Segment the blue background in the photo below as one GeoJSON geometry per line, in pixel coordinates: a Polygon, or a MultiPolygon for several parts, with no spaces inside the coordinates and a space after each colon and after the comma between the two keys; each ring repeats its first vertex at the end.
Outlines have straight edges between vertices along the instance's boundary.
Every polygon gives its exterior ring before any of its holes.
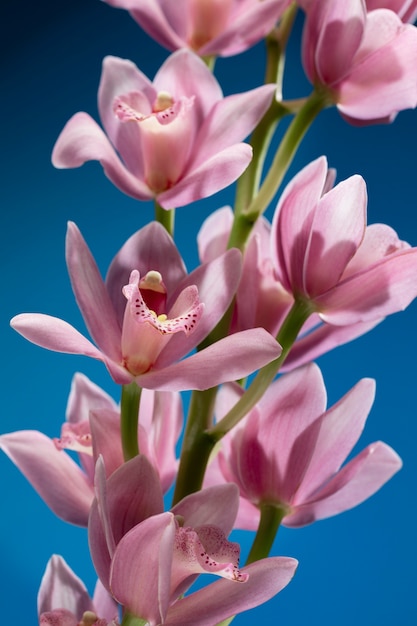
{"type": "MultiPolygon", "coordinates": [[[[2,4],[0,41],[2,89],[0,124],[2,138],[0,259],[2,295],[0,332],[3,363],[1,382],[1,433],[34,428],[56,437],[63,422],[68,392],[74,371],[82,371],[118,399],[118,391],[102,364],[85,358],[51,353],[26,342],[9,328],[9,319],[19,312],[38,311],[62,317],[83,331],[84,325],[72,295],[64,260],[64,238],[68,218],[78,223],[104,274],[115,252],[132,233],[153,218],[152,205],[127,198],[104,177],[98,163],[89,163],[77,170],[56,171],[50,163],[51,150],[62,127],[72,114],[82,109],[97,118],[96,97],[102,59],[107,53],[131,59],[151,78],[168,54],[139,29],[128,15],[96,0],[28,2],[2,4]]],[[[319,359],[332,404],[364,375],[377,379],[377,397],[358,449],[380,438],[394,447],[404,460],[404,469],[377,494],[357,509],[299,530],[280,529],[273,553],[299,558],[300,566],[294,581],[271,602],[235,620],[238,625],[259,623],[325,626],[365,625],[370,626],[415,625],[417,621],[415,598],[417,549],[415,539],[417,459],[416,448],[416,306],[415,302],[404,312],[391,317],[368,335],[319,359]]],[[[357,172],[367,180],[369,196],[369,222],[387,222],[405,239],[417,246],[416,159],[417,113],[408,111],[400,114],[393,125],[357,129],[343,122],[334,109],[320,115],[303,144],[292,167],[291,174],[322,153],[327,155],[330,165],[337,168],[339,181],[357,172]]],[[[64,524],[52,514],[4,454],[0,454],[0,471],[2,491],[0,525],[1,622],[36,625],[36,594],[49,555],[60,552],[91,591],[96,578],[88,556],[85,530],[64,524]]],[[[202,221],[212,210],[233,201],[233,188],[177,211],[176,240],[190,270],[197,264],[195,236],[202,221]]],[[[262,83],[264,50],[262,42],[248,53],[216,62],[216,74],[226,93],[241,92],[262,83]]],[[[299,64],[299,23],[290,44],[291,73],[287,75],[285,97],[292,98],[310,92],[299,64]]],[[[245,555],[249,545],[249,533],[236,533],[245,555]]]]}

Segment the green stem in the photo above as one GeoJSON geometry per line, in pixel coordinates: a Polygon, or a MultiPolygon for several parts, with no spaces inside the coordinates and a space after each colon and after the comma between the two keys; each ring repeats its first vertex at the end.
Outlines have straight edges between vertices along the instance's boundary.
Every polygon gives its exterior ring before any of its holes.
{"type": "Polygon", "coordinates": [[[208,460],[215,443],[211,436],[206,433],[212,424],[217,387],[213,387],[205,391],[192,391],[186,429],[184,435],[173,502],[175,504],[187,495],[201,489],[208,460]]]}
{"type": "Polygon", "coordinates": [[[275,504],[262,503],[260,507],[260,520],[257,532],[247,559],[246,564],[249,564],[268,556],[273,544],[276,535],[282,520],[285,516],[287,512],[285,508],[275,504]]]}
{"type": "MultiPolygon", "coordinates": [[[[246,210],[258,192],[261,177],[266,155],[279,120],[291,112],[288,108],[280,104],[275,96],[269,108],[253,132],[250,141],[253,151],[253,159],[246,170],[239,180],[236,188],[235,215],[238,216],[246,210]]],[[[265,40],[266,44],[267,60],[265,74],[265,83],[277,83],[277,92],[281,92],[284,65],[285,61],[285,50],[297,10],[297,5],[293,4],[287,9],[279,25],[269,35],[265,40]]],[[[236,219],[229,239],[229,247],[243,248],[253,224],[236,219]],[[240,231],[246,226],[244,234],[240,231]]]]}
{"type": "Polygon", "coordinates": [[[146,626],[148,623],[148,621],[128,613],[125,613],[122,620],[121,626],[146,626]]]}
{"type": "Polygon", "coordinates": [[[170,235],[173,237],[174,235],[175,213],[175,209],[164,209],[158,204],[156,199],[154,204],[155,210],[155,220],[162,224],[170,235]]]}
{"type": "Polygon", "coordinates": [[[277,336],[277,341],[282,347],[282,352],[280,356],[263,367],[259,371],[248,388],[231,410],[224,416],[222,420],[209,430],[207,434],[218,441],[236,425],[255,405],[261,398],[271,383],[278,372],[297,337],[303,325],[313,310],[310,303],[302,300],[296,300],[289,312],[277,336]]]}
{"type": "Polygon", "coordinates": [[[141,388],[134,382],[122,386],[121,403],[121,436],[124,459],[126,462],[139,454],[138,433],[138,416],[141,392],[141,388]]]}
{"type": "Polygon", "coordinates": [[[326,92],[315,90],[310,95],[293,119],[286,132],[279,146],[267,175],[261,187],[259,192],[250,205],[244,212],[245,216],[252,219],[256,216],[256,218],[264,212],[278,189],[291,163],[297,149],[302,139],[310,126],[320,111],[329,104],[328,100],[328,96],[326,92]]]}

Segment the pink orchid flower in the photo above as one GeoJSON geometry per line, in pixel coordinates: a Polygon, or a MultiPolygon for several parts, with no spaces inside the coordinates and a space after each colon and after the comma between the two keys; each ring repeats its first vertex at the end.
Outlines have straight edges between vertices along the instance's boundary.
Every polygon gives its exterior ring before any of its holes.
{"type": "Polygon", "coordinates": [[[310,302],[312,308],[324,322],[339,326],[378,321],[385,316],[403,309],[417,296],[417,249],[400,240],[391,228],[383,224],[366,225],[366,209],[367,199],[365,183],[362,177],[355,175],[328,190],[326,180],[328,172],[326,159],[322,157],[311,163],[297,174],[284,190],[273,217],[271,239],[271,256],[277,278],[288,293],[292,293],[295,298],[310,302]]]}
{"type": "Polygon", "coordinates": [[[263,329],[254,329],[227,337],[180,361],[204,339],[215,326],[229,306],[239,281],[241,268],[240,252],[231,249],[216,261],[201,266],[188,275],[174,242],[161,225],[155,222],[144,227],[127,241],[113,260],[105,283],[101,277],[93,256],[75,224],[68,225],[66,252],[67,264],[75,296],[88,328],[98,348],[66,322],[50,316],[39,314],[21,314],[11,320],[12,327],[35,344],[56,351],[89,356],[103,361],[117,384],[127,384],[135,380],[140,387],[173,391],[188,389],[206,389],[226,380],[234,380],[245,376],[279,356],[281,349],[271,335],[263,329]]]}
{"type": "Polygon", "coordinates": [[[96,585],[93,598],[91,599],[84,584],[74,573],[61,556],[53,555],[47,565],[38,594],[38,613],[40,626],[118,626],[118,608],[117,604],[103,587],[99,580],[96,585]]]}
{"type": "Polygon", "coordinates": [[[292,578],[298,562],[289,558],[264,559],[255,565],[239,569],[239,546],[226,540],[232,528],[238,505],[238,492],[235,485],[220,485],[187,496],[169,512],[163,512],[163,504],[156,473],[145,457],[141,455],[124,464],[106,481],[102,461],[97,462],[96,489],[97,496],[92,508],[89,526],[89,537],[91,553],[96,570],[103,584],[128,612],[145,620],[151,626],[163,624],[182,626],[211,626],[228,617],[258,605],[279,592],[292,578]],[[222,580],[192,594],[183,596],[200,573],[218,574],[222,580]]]}
{"type": "MultiPolygon", "coordinates": [[[[262,216],[255,224],[244,253],[242,275],[236,294],[232,326],[232,331],[236,332],[255,327],[263,327],[275,337],[278,333],[284,320],[294,302],[294,295],[286,289],[277,278],[271,253],[271,224],[262,216]],[[246,297],[249,291],[252,297],[246,297]]],[[[341,326],[322,321],[317,313],[313,313],[303,326],[295,343],[286,359],[283,370],[290,369],[315,359],[323,354],[360,336],[375,327],[383,318],[341,326]]],[[[223,207],[209,216],[203,224],[197,237],[200,261],[205,263],[213,260],[225,251],[232,226],[233,214],[230,207],[223,207]]],[[[327,179],[327,188],[332,188],[327,179]]]]}
{"type": "Polygon", "coordinates": [[[212,0],[177,0],[173,2],[165,0],[105,0],[108,4],[117,8],[128,10],[133,19],[154,39],[163,46],[171,50],[182,48],[190,48],[201,56],[210,56],[215,55],[226,56],[235,55],[253,46],[271,31],[289,4],[290,0],[212,0]]]}
{"type": "MultiPolygon", "coordinates": [[[[107,475],[111,475],[124,461],[120,438],[120,411],[114,400],[82,374],[77,373],[73,379],[67,406],[66,419],[59,439],[51,439],[41,432],[29,430],[0,435],[0,447],[16,465],[55,514],[66,521],[78,525],[87,526],[91,506],[94,496],[94,466],[100,454],[105,462],[107,475]],[[65,450],[78,452],[79,463],[75,462],[65,450]]],[[[157,471],[164,494],[169,489],[176,475],[177,463],[175,449],[182,427],[183,415],[180,393],[142,390],[139,414],[139,449],[145,454],[157,471]]]]}
{"type": "Polygon", "coordinates": [[[304,69],[311,82],[326,89],[342,115],[349,121],[360,124],[392,121],[398,111],[417,106],[417,76],[415,69],[417,54],[417,29],[409,24],[404,24],[396,13],[387,9],[379,9],[367,13],[364,0],[352,0],[348,2],[335,2],[331,0],[311,0],[306,7],[306,19],[304,28],[302,52],[304,69]]]}
{"type": "MultiPolygon", "coordinates": [[[[291,527],[298,527],[338,514],[358,505],[379,490],[402,466],[401,460],[394,450],[382,442],[372,443],[345,465],[341,467],[360,437],[374,400],[375,384],[372,379],[362,379],[335,405],[326,410],[326,391],[319,367],[312,363],[285,374],[274,381],[258,404],[232,433],[225,437],[215,465],[210,471],[214,472],[214,479],[237,483],[242,501],[236,527],[255,530],[259,521],[259,508],[263,503],[274,504],[284,512],[283,525],[291,527]]],[[[239,398],[244,391],[234,383],[221,388],[217,409],[218,420],[239,398]]]]}
{"type": "Polygon", "coordinates": [[[139,200],[156,199],[161,206],[168,209],[184,205],[211,195],[232,183],[240,176],[250,162],[252,154],[250,146],[241,142],[254,128],[270,104],[275,88],[271,83],[241,94],[224,97],[219,84],[203,61],[189,50],[179,50],[166,60],[152,82],[130,61],[112,57],[105,58],[98,96],[99,113],[107,136],[88,114],[81,112],[71,118],[61,133],[53,150],[52,161],[55,166],[61,168],[79,167],[88,160],[99,160],[108,178],[123,192],[139,200]]]}
{"type": "Polygon", "coordinates": [[[414,23],[417,18],[417,0],[365,0],[367,9],[369,11],[381,8],[386,8],[396,13],[404,23],[414,23]]]}

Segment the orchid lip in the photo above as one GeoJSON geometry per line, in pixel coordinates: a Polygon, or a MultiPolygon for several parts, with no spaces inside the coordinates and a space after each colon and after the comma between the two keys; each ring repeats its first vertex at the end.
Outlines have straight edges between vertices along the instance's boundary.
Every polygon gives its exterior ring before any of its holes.
{"type": "Polygon", "coordinates": [[[126,306],[122,332],[122,351],[124,359],[124,366],[135,376],[147,372],[155,362],[159,355],[173,335],[181,331],[188,335],[194,330],[203,313],[204,306],[199,300],[197,287],[189,286],[182,291],[173,306],[167,313],[164,309],[165,301],[164,287],[161,274],[154,270],[149,271],[141,281],[139,271],[135,270],[131,272],[130,283],[123,288],[123,293],[128,301],[126,306]],[[148,304],[157,305],[157,310],[151,309],[148,304]],[[142,288],[146,293],[142,294],[142,288]]]}

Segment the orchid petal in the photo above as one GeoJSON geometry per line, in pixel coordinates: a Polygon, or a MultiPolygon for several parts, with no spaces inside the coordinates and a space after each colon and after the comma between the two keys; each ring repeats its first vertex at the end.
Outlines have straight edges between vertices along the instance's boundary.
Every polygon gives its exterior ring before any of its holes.
{"type": "Polygon", "coordinates": [[[157,366],[150,371],[136,378],[138,385],[146,388],[173,391],[196,389],[204,390],[226,381],[237,380],[246,376],[278,357],[282,349],[272,336],[263,329],[258,328],[236,333],[216,342],[195,354],[179,362],[159,370],[157,366]]]}
{"type": "Polygon", "coordinates": [[[336,475],[324,488],[317,492],[315,499],[298,507],[294,514],[284,518],[283,522],[285,526],[299,527],[343,512],[358,505],[378,491],[402,466],[402,461],[394,450],[382,442],[376,442],[366,448],[343,468],[336,475]]]}
{"type": "Polygon", "coordinates": [[[53,555],[48,562],[45,572],[42,578],[37,600],[39,616],[40,614],[58,609],[65,609],[77,616],[81,616],[86,611],[94,611],[94,606],[84,584],[73,572],[62,557],[58,555],[53,555]]]}
{"type": "Polygon", "coordinates": [[[107,355],[113,360],[120,363],[122,359],[120,343],[121,339],[121,331],[108,293],[95,261],[89,249],[78,228],[73,222],[68,222],[66,245],[66,258],[72,286],[77,302],[92,338],[102,350],[107,355]]]}
{"type": "Polygon", "coordinates": [[[99,113],[105,130],[116,149],[121,154],[123,161],[130,172],[138,178],[143,178],[143,162],[138,156],[140,152],[140,133],[134,124],[127,128],[114,116],[113,105],[116,98],[121,95],[133,92],[143,93],[149,110],[142,111],[146,113],[151,112],[151,105],[157,96],[156,91],[150,80],[131,61],[112,56],[108,56],[103,59],[102,71],[98,93],[98,103],[99,113]]]}
{"type": "Polygon", "coordinates": [[[40,496],[57,516],[72,524],[86,526],[89,512],[93,497],[93,490],[79,466],[63,451],[58,450],[51,439],[39,432],[27,430],[3,435],[0,438],[0,446],[27,479],[40,496]]]}
{"type": "Polygon", "coordinates": [[[341,325],[372,321],[406,308],[417,295],[417,248],[402,251],[385,257],[370,267],[340,283],[333,289],[314,300],[323,320],[333,324],[341,325]]]}
{"type": "Polygon", "coordinates": [[[232,531],[238,508],[238,490],[235,484],[225,484],[208,487],[198,492],[189,495],[184,498],[171,509],[173,515],[179,515],[184,518],[184,525],[195,528],[204,525],[212,525],[218,527],[227,535],[232,531]]]}
{"type": "Polygon", "coordinates": [[[106,286],[117,315],[120,325],[122,322],[126,305],[126,299],[122,293],[121,288],[128,283],[132,269],[138,270],[141,276],[145,276],[151,270],[157,271],[161,274],[168,293],[172,293],[177,285],[186,275],[186,269],[183,261],[174,242],[163,226],[157,222],[152,222],[138,231],[128,239],[113,259],[106,277],[106,286]]]}
{"type": "Polygon", "coordinates": [[[226,250],[229,237],[233,222],[233,212],[231,207],[227,206],[213,212],[206,218],[201,227],[197,236],[197,240],[200,262],[205,263],[211,261],[221,255],[226,250]]]}
{"type": "Polygon", "coordinates": [[[72,354],[79,354],[91,357],[100,360],[104,360],[104,355],[87,339],[73,327],[63,320],[48,315],[27,313],[15,316],[11,321],[10,324],[14,330],[33,343],[50,350],[72,354]]]}
{"type": "Polygon", "coordinates": [[[94,462],[101,456],[103,457],[107,478],[124,462],[121,443],[120,426],[120,412],[104,408],[102,409],[93,409],[90,413],[90,423],[93,446],[94,462]]]}
{"type": "Polygon", "coordinates": [[[166,209],[183,206],[214,194],[232,183],[241,175],[248,165],[252,157],[252,149],[248,144],[240,143],[228,147],[217,153],[195,168],[185,173],[184,177],[170,189],[158,195],[158,201],[161,206],[166,209]]]}
{"type": "Polygon", "coordinates": [[[66,416],[67,421],[72,424],[88,420],[91,408],[98,409],[107,409],[117,411],[117,403],[107,393],[82,373],[77,372],[72,379],[71,387],[67,403],[66,416]]]}
{"type": "Polygon", "coordinates": [[[310,496],[330,479],[338,470],[357,442],[361,434],[374,400],[375,392],[375,382],[370,379],[362,379],[336,404],[319,418],[320,428],[313,455],[292,504],[296,506],[298,502],[302,503],[308,500],[310,496]]]}
{"type": "Polygon", "coordinates": [[[363,238],[366,225],[366,208],[367,198],[365,182],[361,176],[352,176],[329,191],[321,198],[313,220],[307,254],[305,260],[305,269],[304,290],[312,299],[337,284],[346,266],[354,255],[363,238]]]}
{"type": "Polygon", "coordinates": [[[198,288],[199,299],[204,305],[204,312],[195,327],[193,333],[185,337],[182,333],[172,337],[158,359],[157,366],[159,368],[174,362],[189,352],[197,345],[204,340],[220,320],[230,304],[238,286],[241,273],[241,253],[236,249],[231,249],[209,263],[200,266],[181,281],[172,295],[170,301],[189,286],[194,285],[198,288]]]}
{"type": "Polygon", "coordinates": [[[175,522],[173,514],[168,512],[155,515],[146,519],[131,530],[120,541],[113,557],[110,575],[110,584],[114,597],[131,613],[146,620],[150,626],[155,626],[164,623],[170,600],[170,581],[174,539],[175,535],[175,522]]]}
{"type": "Polygon", "coordinates": [[[162,491],[157,473],[147,458],[143,455],[138,455],[114,471],[106,482],[98,465],[97,484],[97,496],[92,505],[89,522],[89,530],[90,550],[97,573],[105,586],[108,580],[110,561],[108,533],[111,533],[115,546],[127,532],[146,518],[159,513],[163,510],[163,500],[162,491]],[[119,511],[123,511],[122,517],[119,511]]]}
{"type": "Polygon", "coordinates": [[[171,606],[164,624],[166,626],[212,626],[231,616],[246,611],[267,601],[279,592],[289,583],[295,572],[298,562],[294,559],[282,557],[272,557],[267,559],[263,559],[243,568],[242,572],[249,575],[247,582],[243,584],[224,579],[219,580],[179,600],[171,606]]]}
{"type": "Polygon", "coordinates": [[[303,277],[304,275],[305,253],[310,236],[311,227],[317,205],[322,195],[327,173],[327,162],[324,157],[320,157],[302,169],[290,182],[286,187],[276,208],[272,222],[271,243],[271,255],[278,278],[289,292],[298,291],[302,293],[304,285],[303,277]]]}
{"type": "Polygon", "coordinates": [[[398,16],[392,11],[381,9],[369,13],[366,24],[365,35],[349,76],[338,86],[338,108],[344,114],[350,117],[359,119],[376,119],[386,117],[406,108],[414,108],[417,103],[417,81],[414,70],[414,63],[417,53],[417,34],[414,26],[402,23],[398,16]]]}
{"type": "Polygon", "coordinates": [[[257,124],[270,105],[276,86],[275,84],[267,84],[255,89],[239,94],[232,95],[224,98],[215,105],[206,118],[197,138],[195,148],[195,158],[190,165],[192,169],[197,167],[216,154],[229,146],[243,141],[257,124]]]}
{"type": "Polygon", "coordinates": [[[123,165],[105,134],[96,122],[86,113],[81,112],[74,115],[67,123],[58,138],[52,153],[52,164],[58,168],[74,168],[79,167],[87,161],[96,160],[100,162],[107,177],[123,192],[130,196],[139,200],[150,200],[154,194],[143,181],[132,173],[123,165]]]}
{"type": "Polygon", "coordinates": [[[167,58],[155,76],[153,84],[158,91],[169,92],[176,100],[180,97],[195,98],[195,104],[198,123],[201,124],[202,120],[206,118],[213,106],[222,99],[223,95],[221,88],[216,79],[203,61],[194,53],[184,48],[175,52],[167,58]]]}

